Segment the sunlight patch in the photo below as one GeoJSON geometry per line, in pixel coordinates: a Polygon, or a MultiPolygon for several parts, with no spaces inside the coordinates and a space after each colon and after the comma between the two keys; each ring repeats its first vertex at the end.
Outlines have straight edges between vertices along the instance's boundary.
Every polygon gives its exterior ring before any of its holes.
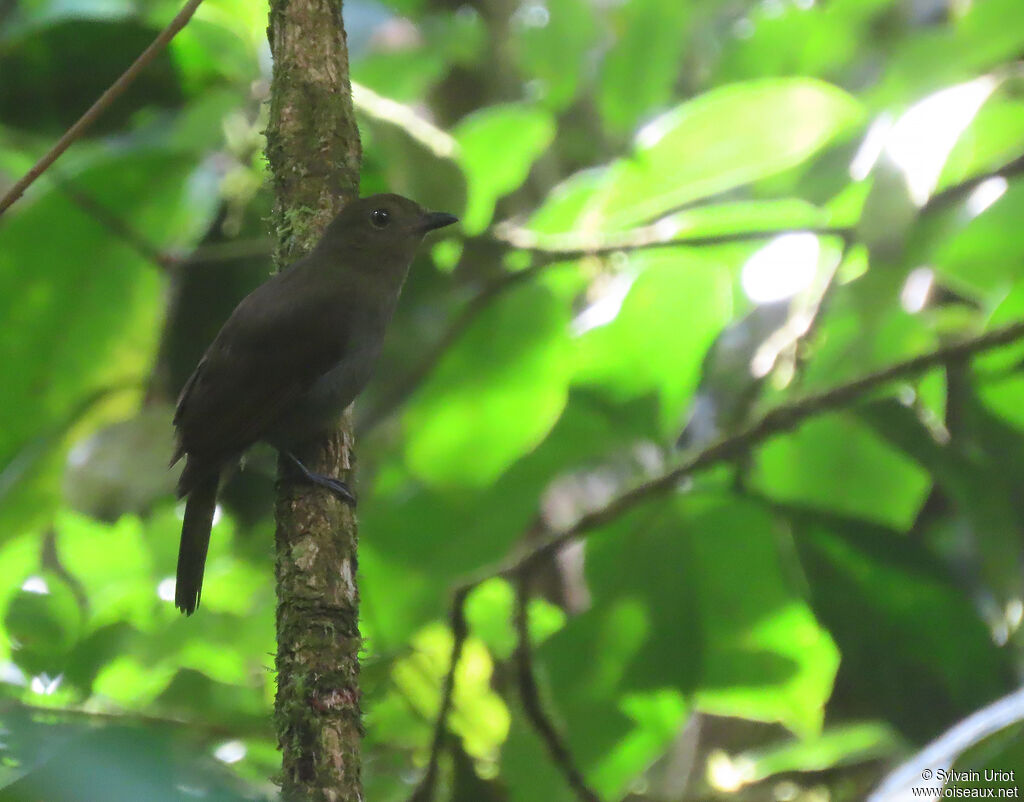
{"type": "Polygon", "coordinates": [[[744,265],[741,274],[741,284],[748,298],[755,303],[769,303],[789,298],[808,288],[816,275],[820,249],[818,236],[807,232],[781,234],[751,256],[744,265]]]}

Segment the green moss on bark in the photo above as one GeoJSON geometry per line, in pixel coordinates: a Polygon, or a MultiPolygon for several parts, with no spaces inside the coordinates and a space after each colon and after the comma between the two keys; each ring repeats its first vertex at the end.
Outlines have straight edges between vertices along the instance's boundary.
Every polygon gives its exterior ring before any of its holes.
{"type": "MultiPolygon", "coordinates": [[[[274,716],[282,755],[282,788],[285,799],[342,802],[361,800],[359,653],[356,522],[354,512],[321,489],[282,482],[276,503],[276,553],[278,654],[276,662],[278,687],[274,716]]],[[[358,193],[360,145],[351,97],[345,36],[341,18],[341,2],[329,0],[271,0],[268,34],[274,61],[266,150],[276,197],[271,223],[276,234],[278,266],[283,267],[309,251],[338,210],[358,193]]],[[[303,456],[310,468],[351,481],[352,425],[348,414],[337,430],[303,456]]]]}

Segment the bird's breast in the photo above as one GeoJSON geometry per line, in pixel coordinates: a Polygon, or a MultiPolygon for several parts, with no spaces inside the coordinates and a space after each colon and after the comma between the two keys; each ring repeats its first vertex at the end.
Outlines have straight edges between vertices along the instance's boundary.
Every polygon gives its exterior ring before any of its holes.
{"type": "Polygon", "coordinates": [[[324,406],[330,408],[337,415],[353,401],[365,386],[371,376],[380,351],[380,345],[377,343],[349,354],[325,374],[315,381],[306,397],[306,403],[315,406],[324,406]]]}
{"type": "Polygon", "coordinates": [[[371,376],[380,351],[380,343],[375,343],[349,353],[332,368],[316,380],[310,388],[275,424],[265,439],[277,448],[291,448],[317,437],[334,426],[343,411],[363,389],[371,376]]]}

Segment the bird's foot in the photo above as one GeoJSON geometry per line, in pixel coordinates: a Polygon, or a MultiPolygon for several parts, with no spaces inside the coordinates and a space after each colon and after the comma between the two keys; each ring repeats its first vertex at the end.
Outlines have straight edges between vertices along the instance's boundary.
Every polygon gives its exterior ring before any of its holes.
{"type": "Polygon", "coordinates": [[[342,501],[354,507],[356,506],[356,498],[345,482],[339,479],[310,471],[293,453],[281,451],[282,455],[286,458],[297,474],[297,479],[323,488],[331,492],[342,501]]]}

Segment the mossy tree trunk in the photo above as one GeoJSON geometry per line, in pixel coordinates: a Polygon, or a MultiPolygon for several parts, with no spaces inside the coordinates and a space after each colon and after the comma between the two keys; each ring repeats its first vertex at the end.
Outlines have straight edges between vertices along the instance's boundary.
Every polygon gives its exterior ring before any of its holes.
{"type": "MultiPolygon", "coordinates": [[[[343,802],[361,800],[359,653],[356,519],[352,510],[321,489],[281,481],[276,505],[277,651],[276,727],[283,758],[282,789],[285,799],[343,802]]],[[[272,223],[277,242],[277,262],[280,269],[311,250],[324,228],[346,201],[358,195],[360,144],[352,102],[341,0],[271,0],[268,34],[274,61],[266,148],[276,197],[272,223]]],[[[347,413],[339,428],[302,455],[311,469],[350,480],[352,465],[352,422],[347,413]]]]}

